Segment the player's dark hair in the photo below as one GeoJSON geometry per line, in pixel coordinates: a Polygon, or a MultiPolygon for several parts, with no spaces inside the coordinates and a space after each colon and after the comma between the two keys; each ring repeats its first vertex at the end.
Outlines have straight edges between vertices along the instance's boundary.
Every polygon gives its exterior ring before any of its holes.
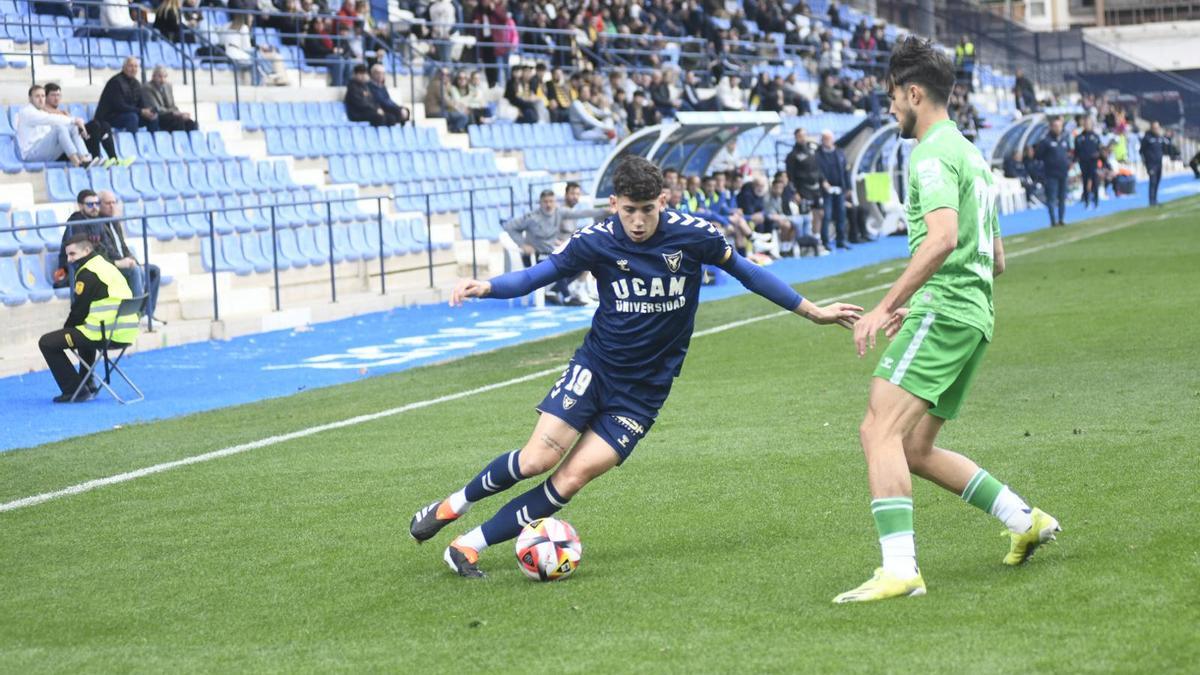
{"type": "Polygon", "coordinates": [[[34,84],[28,89],[27,96],[32,96],[33,93],[38,90],[43,90],[43,86],[34,84]]]}
{"type": "Polygon", "coordinates": [[[56,83],[51,82],[44,85],[44,90],[47,95],[56,92],[61,91],[61,87],[56,83]]]}
{"type": "Polygon", "coordinates": [[[566,183],[565,188],[565,192],[568,192],[573,189],[581,189],[581,185],[578,182],[572,181],[566,183]]]}
{"type": "Polygon", "coordinates": [[[635,156],[630,156],[622,160],[615,171],[613,177],[613,194],[617,197],[626,197],[635,202],[642,202],[655,199],[661,195],[664,187],[664,181],[662,173],[657,166],[644,158],[635,156]]]}
{"type": "Polygon", "coordinates": [[[919,85],[933,102],[939,105],[945,105],[955,83],[955,70],[950,58],[930,41],[913,36],[909,36],[895,46],[891,53],[887,78],[887,84],[889,92],[909,84],[919,85]]]}
{"type": "Polygon", "coordinates": [[[352,71],[354,75],[365,74],[369,72],[368,67],[364,64],[358,64],[354,66],[352,71]]]}
{"type": "Polygon", "coordinates": [[[81,204],[87,199],[91,197],[98,196],[96,192],[90,189],[82,189],[77,195],[77,203],[81,204]]]}

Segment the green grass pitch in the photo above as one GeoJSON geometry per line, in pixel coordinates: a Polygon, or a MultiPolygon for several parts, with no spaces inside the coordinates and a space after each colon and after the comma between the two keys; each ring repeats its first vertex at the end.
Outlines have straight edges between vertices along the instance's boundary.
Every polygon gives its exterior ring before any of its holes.
{"type": "MultiPolygon", "coordinates": [[[[491,577],[480,582],[455,578],[440,560],[448,537],[487,518],[501,500],[479,503],[463,523],[424,546],[413,545],[405,530],[413,510],[463,484],[487,459],[523,443],[553,376],[0,514],[0,672],[374,671],[413,672],[1193,672],[1200,659],[1200,538],[1197,534],[1200,412],[1200,235],[1200,201],[1190,200],[1010,239],[1010,270],[997,280],[997,335],[961,419],[947,426],[941,444],[965,452],[1029,500],[1061,519],[1065,531],[1022,569],[1006,568],[1001,524],[927,483],[915,482],[917,544],[929,596],[860,606],[833,606],[830,598],[865,579],[879,562],[857,434],[873,359],[857,360],[848,333],[785,316],[698,338],[658,423],[627,464],[586,488],[561,515],[577,527],[584,543],[583,563],[572,579],[552,585],[525,580],[507,543],[493,549],[480,561],[491,577]]],[[[575,334],[350,385],[0,454],[0,503],[173,459],[476,387],[563,364],[581,338],[575,334]]],[[[810,298],[840,297],[868,305],[881,293],[846,295],[896,277],[874,267],[803,286],[810,298]]],[[[775,311],[765,300],[748,296],[702,306],[698,329],[775,311]]]]}

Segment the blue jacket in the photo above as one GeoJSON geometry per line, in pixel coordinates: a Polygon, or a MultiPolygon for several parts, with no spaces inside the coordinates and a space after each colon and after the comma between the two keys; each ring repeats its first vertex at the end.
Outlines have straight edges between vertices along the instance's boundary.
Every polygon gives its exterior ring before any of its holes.
{"type": "Polygon", "coordinates": [[[1170,141],[1164,136],[1155,134],[1148,131],[1142,138],[1140,144],[1140,151],[1144,164],[1151,169],[1161,169],[1162,160],[1167,151],[1170,141]]]}
{"type": "Polygon", "coordinates": [[[1102,142],[1100,136],[1094,131],[1083,131],[1075,138],[1075,151],[1076,157],[1081,166],[1088,164],[1094,167],[1100,155],[1100,150],[1102,146],[1102,142]]]}
{"type": "Polygon", "coordinates": [[[391,99],[386,87],[372,82],[367,83],[368,88],[380,106],[385,109],[395,109],[401,107],[391,99]]]}
{"type": "Polygon", "coordinates": [[[850,177],[845,154],[841,149],[836,147],[832,150],[828,150],[821,146],[816,153],[817,163],[824,181],[835,187],[839,187],[847,191],[851,186],[850,177]]]}
{"type": "Polygon", "coordinates": [[[1036,156],[1043,164],[1044,175],[1048,177],[1066,177],[1069,171],[1071,163],[1070,154],[1070,139],[1064,132],[1056,138],[1048,134],[1036,145],[1036,156]]]}

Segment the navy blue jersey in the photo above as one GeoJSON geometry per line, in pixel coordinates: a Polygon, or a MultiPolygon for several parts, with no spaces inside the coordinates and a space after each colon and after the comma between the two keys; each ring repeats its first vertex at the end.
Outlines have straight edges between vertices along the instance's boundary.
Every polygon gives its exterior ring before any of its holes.
{"type": "Polygon", "coordinates": [[[549,258],[563,277],[589,270],[597,279],[600,304],[581,349],[593,365],[604,364],[607,377],[655,386],[669,385],[680,372],[693,331],[704,264],[720,265],[733,253],[719,230],[703,219],[673,210],[662,211],[656,233],[641,244],[629,240],[616,215],[576,231],[564,249],[549,258]]]}
{"type": "Polygon", "coordinates": [[[1095,131],[1083,131],[1076,137],[1075,144],[1075,150],[1076,156],[1081,166],[1086,165],[1090,168],[1094,168],[1099,157],[1102,144],[1100,136],[1095,131]]]}
{"type": "Polygon", "coordinates": [[[1071,163],[1069,158],[1070,144],[1069,137],[1065,134],[1060,134],[1057,138],[1048,134],[1036,144],[1036,156],[1043,164],[1044,175],[1051,177],[1064,177],[1068,174],[1071,163]]]}

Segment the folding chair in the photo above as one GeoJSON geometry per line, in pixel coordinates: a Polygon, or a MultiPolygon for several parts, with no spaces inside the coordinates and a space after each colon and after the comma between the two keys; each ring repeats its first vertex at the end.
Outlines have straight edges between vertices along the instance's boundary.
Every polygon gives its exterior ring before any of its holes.
{"type": "MultiPolygon", "coordinates": [[[[132,343],[112,342],[107,325],[102,321],[100,325],[101,339],[96,345],[98,361],[103,361],[104,376],[99,381],[100,386],[107,391],[121,404],[135,403],[144,400],[144,394],[120,367],[119,362],[132,343]],[[122,398],[111,386],[112,373],[118,374],[135,393],[137,397],[127,400],[122,398]],[[109,356],[112,351],[116,352],[115,358],[109,356]]],[[[133,327],[140,326],[140,322],[148,295],[143,295],[121,301],[117,313],[117,322],[114,328],[123,328],[132,327],[122,323],[122,318],[134,320],[133,327]]],[[[83,370],[80,382],[70,399],[74,401],[92,378],[96,367],[96,362],[88,363],[81,357],[76,349],[72,349],[83,370]]]]}

